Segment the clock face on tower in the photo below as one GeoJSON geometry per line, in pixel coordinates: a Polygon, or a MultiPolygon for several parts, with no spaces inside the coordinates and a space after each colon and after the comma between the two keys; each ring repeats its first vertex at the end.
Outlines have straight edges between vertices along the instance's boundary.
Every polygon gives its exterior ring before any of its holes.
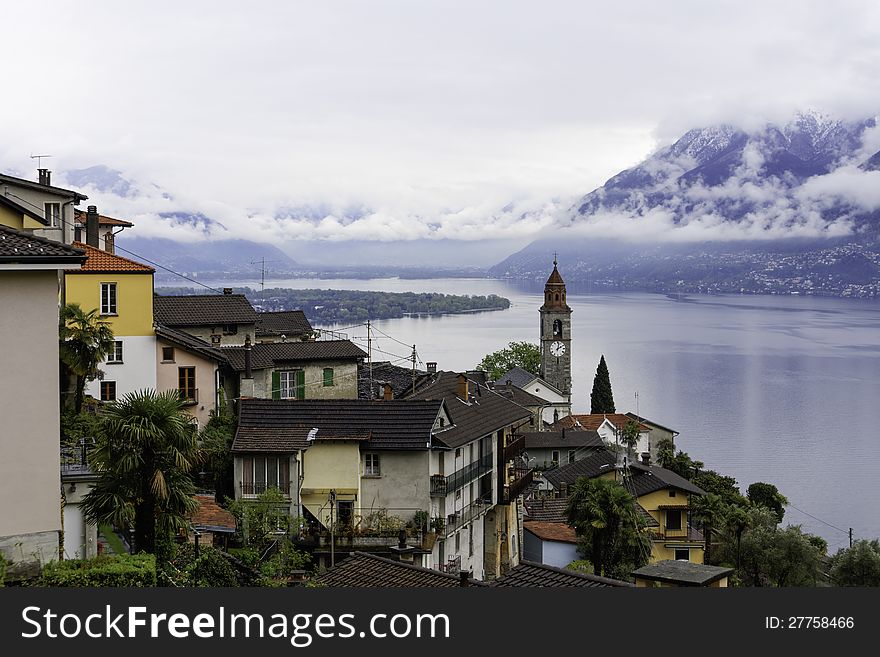
{"type": "Polygon", "coordinates": [[[550,346],[550,351],[551,355],[558,357],[563,355],[566,350],[564,343],[558,341],[554,341],[550,346]]]}

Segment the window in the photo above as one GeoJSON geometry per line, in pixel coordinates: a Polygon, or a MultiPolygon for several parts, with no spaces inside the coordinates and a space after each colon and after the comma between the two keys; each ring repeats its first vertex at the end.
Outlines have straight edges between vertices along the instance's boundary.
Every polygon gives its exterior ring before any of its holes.
{"type": "Polygon", "coordinates": [[[681,530],[681,510],[677,509],[666,509],[666,530],[681,530]]]}
{"type": "Polygon", "coordinates": [[[51,227],[57,227],[61,225],[61,203],[44,203],[45,217],[51,227]]]}
{"type": "Polygon", "coordinates": [[[674,489],[670,489],[668,493],[669,493],[669,497],[672,498],[676,497],[676,492],[674,489]]]}
{"type": "Polygon", "coordinates": [[[304,376],[304,370],[285,370],[272,372],[272,399],[303,399],[305,395],[304,376]]]}
{"type": "Polygon", "coordinates": [[[242,458],[242,470],[241,493],[245,496],[256,496],[271,488],[276,488],[286,495],[289,494],[289,461],[287,457],[272,457],[255,456],[242,458]]]}
{"type": "Polygon", "coordinates": [[[674,550],[674,558],[676,561],[679,560],[689,561],[689,549],[685,548],[678,548],[674,550]]]}
{"type": "Polygon", "coordinates": [[[217,345],[221,344],[221,337],[220,335],[212,334],[211,337],[211,341],[212,345],[217,345]]]}
{"type": "Polygon", "coordinates": [[[113,283],[101,283],[101,315],[117,315],[117,285],[114,281],[113,283]]]}
{"type": "Polygon", "coordinates": [[[235,324],[227,324],[222,326],[222,331],[224,335],[233,335],[237,334],[238,330],[238,326],[235,324]]]}
{"type": "Polygon", "coordinates": [[[364,476],[374,476],[378,477],[381,473],[380,469],[379,456],[378,454],[366,454],[365,459],[364,476]]]}
{"type": "Polygon", "coordinates": [[[553,337],[562,337],[562,324],[561,320],[557,319],[553,321],[553,337]]]}
{"type": "Polygon", "coordinates": [[[468,528],[469,555],[469,557],[472,557],[474,552],[473,527],[473,525],[469,525],[468,528]]]}
{"type": "Polygon", "coordinates": [[[557,449],[552,451],[551,460],[552,462],[558,464],[560,461],[560,453],[557,449]]]}
{"type": "Polygon", "coordinates": [[[323,386],[328,387],[334,385],[334,368],[323,368],[323,386]]]}
{"type": "Polygon", "coordinates": [[[354,502],[350,500],[341,500],[337,502],[337,522],[339,528],[349,528],[353,525],[354,511],[354,502]]]}
{"type": "Polygon", "coordinates": [[[576,451],[574,450],[569,450],[568,453],[568,463],[574,463],[575,461],[576,451]]]}
{"type": "Polygon", "coordinates": [[[100,385],[100,397],[101,401],[111,402],[116,400],[116,381],[102,381],[100,385]]]}
{"type": "Polygon", "coordinates": [[[123,363],[123,341],[117,339],[114,343],[114,347],[108,355],[106,362],[109,363],[123,363]]]}
{"type": "Polygon", "coordinates": [[[197,392],[195,378],[196,367],[179,367],[179,380],[178,389],[181,399],[188,402],[197,402],[197,392]]]}
{"type": "Polygon", "coordinates": [[[458,554],[460,551],[460,532],[456,532],[455,537],[455,552],[458,554]]]}
{"type": "Polygon", "coordinates": [[[459,501],[461,500],[462,492],[460,488],[455,491],[455,501],[459,501]]]}
{"type": "Polygon", "coordinates": [[[174,347],[162,347],[162,362],[175,362],[175,351],[174,347]]]}

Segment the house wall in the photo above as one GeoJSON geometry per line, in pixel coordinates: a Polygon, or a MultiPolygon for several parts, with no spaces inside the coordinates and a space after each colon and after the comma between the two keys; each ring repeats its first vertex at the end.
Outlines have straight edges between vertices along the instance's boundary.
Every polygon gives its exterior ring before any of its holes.
{"type": "Polygon", "coordinates": [[[62,195],[52,192],[23,187],[19,187],[9,183],[4,183],[15,196],[11,200],[41,215],[44,213],[44,203],[60,203],[62,221],[59,227],[51,228],[33,220],[27,219],[34,224],[30,227],[25,222],[24,229],[33,229],[35,235],[58,242],[69,244],[73,242],[74,222],[74,206],[72,202],[72,197],[62,195]]]}
{"type": "Polygon", "coordinates": [[[0,379],[0,417],[2,421],[0,432],[0,552],[11,561],[41,563],[58,558],[58,543],[61,526],[60,495],[59,418],[60,413],[58,387],[59,365],[58,340],[59,280],[57,271],[26,271],[0,270],[0,343],[6,345],[2,358],[2,375],[0,379]]]}
{"type": "Polygon", "coordinates": [[[543,563],[546,565],[563,568],[573,561],[579,558],[576,544],[554,541],[544,541],[543,563]]]}
{"type": "Polygon", "coordinates": [[[374,452],[364,449],[360,456],[361,479],[360,483],[361,495],[359,506],[369,508],[387,508],[389,515],[398,515],[405,521],[409,521],[417,510],[431,511],[429,468],[429,458],[427,449],[418,451],[378,451],[374,452]],[[380,473],[378,477],[364,475],[365,457],[367,453],[379,454],[380,473]]]}
{"type": "Polygon", "coordinates": [[[18,213],[11,209],[5,206],[0,206],[0,224],[9,227],[19,230],[26,230],[28,231],[45,228],[45,225],[26,215],[18,213]]]}
{"type": "Polygon", "coordinates": [[[217,346],[219,344],[212,340],[212,336],[219,336],[221,346],[240,346],[244,345],[247,337],[250,337],[251,343],[255,343],[255,324],[239,324],[237,333],[229,335],[223,335],[223,326],[174,327],[178,329],[199,338],[210,344],[217,346]]]}
{"type": "MultiPolygon", "coordinates": [[[[661,560],[674,560],[676,547],[682,549],[689,547],[689,561],[696,563],[703,563],[704,557],[704,542],[700,542],[696,548],[695,543],[686,541],[687,519],[687,511],[682,509],[682,531],[672,531],[673,536],[667,535],[665,539],[652,540],[651,563],[661,560]],[[681,545],[676,545],[676,536],[680,536],[681,545]]],[[[679,490],[675,491],[676,497],[669,497],[669,489],[663,489],[638,498],[638,502],[660,523],[659,531],[666,532],[666,511],[657,507],[663,505],[676,505],[687,506],[689,502],[689,495],[679,490]]]]}
{"type": "Polygon", "coordinates": [[[71,482],[65,482],[63,486],[64,490],[65,502],[63,509],[64,527],[63,525],[64,536],[63,559],[74,559],[91,558],[97,556],[98,534],[97,525],[85,521],[80,504],[84,496],[93,488],[93,484],[80,481],[76,483],[75,491],[71,491],[71,482]]]}
{"type": "MultiPolygon", "coordinates": [[[[103,373],[103,381],[116,381],[116,398],[118,399],[129,393],[146,389],[157,389],[156,339],[154,335],[142,336],[132,336],[114,335],[115,339],[123,342],[123,363],[109,363],[103,360],[99,367],[103,373]]],[[[94,380],[86,384],[85,393],[100,400],[100,385],[102,380],[94,380]]]]}
{"type": "Polygon", "coordinates": [[[544,543],[539,537],[527,530],[524,530],[522,559],[538,563],[544,563],[543,549],[544,543]]]}
{"type": "MultiPolygon", "coordinates": [[[[268,399],[272,399],[272,371],[304,370],[305,399],[354,399],[358,398],[357,381],[357,362],[352,360],[344,361],[331,360],[327,361],[296,362],[276,365],[276,367],[253,371],[254,383],[254,397],[268,399]],[[334,368],[334,385],[325,387],[323,374],[324,368],[334,368]]],[[[243,378],[244,372],[238,375],[243,378]]]]}
{"type": "Polygon", "coordinates": [[[312,514],[326,525],[330,517],[329,497],[331,489],[336,491],[337,500],[354,500],[356,510],[360,505],[361,458],[358,443],[354,441],[323,441],[317,440],[303,452],[303,476],[301,493],[302,503],[312,514]]]}
{"type": "Polygon", "coordinates": [[[203,427],[210,419],[211,411],[216,410],[216,374],[217,366],[216,362],[169,341],[157,337],[154,357],[156,372],[156,389],[161,392],[168,390],[178,390],[179,384],[179,367],[195,367],[195,382],[198,393],[198,404],[185,407],[186,412],[198,420],[199,426],[203,427]],[[163,347],[174,347],[174,361],[162,361],[163,347]]]}
{"type": "Polygon", "coordinates": [[[100,308],[101,301],[100,297],[101,283],[117,283],[117,315],[103,317],[109,321],[115,336],[153,336],[153,277],[151,273],[131,274],[109,273],[80,274],[68,273],[65,278],[66,303],[78,303],[84,311],[100,308]]]}
{"type": "MultiPolygon", "coordinates": [[[[289,513],[293,518],[302,515],[300,507],[300,462],[297,453],[288,455],[289,462],[290,484],[290,502],[289,513]]],[[[243,459],[248,456],[258,456],[261,454],[251,454],[235,453],[233,463],[233,482],[235,499],[249,499],[242,495],[241,484],[243,480],[243,459]]],[[[283,454],[273,453],[264,455],[277,457],[284,456],[283,454]]]]}

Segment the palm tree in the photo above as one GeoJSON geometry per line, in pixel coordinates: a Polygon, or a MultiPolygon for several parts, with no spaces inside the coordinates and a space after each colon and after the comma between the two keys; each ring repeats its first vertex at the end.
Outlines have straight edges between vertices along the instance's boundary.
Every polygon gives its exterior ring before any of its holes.
{"type": "Polygon", "coordinates": [[[94,488],[84,498],[82,507],[87,520],[100,523],[110,523],[119,527],[134,527],[135,546],[140,551],[155,552],[157,536],[168,537],[170,533],[186,526],[186,517],[197,507],[193,497],[195,486],[188,473],[199,458],[196,433],[177,391],[156,392],[151,389],[132,393],[109,405],[101,416],[101,433],[90,455],[93,466],[101,474],[94,488]]]}
{"type": "Polygon", "coordinates": [[[741,548],[742,536],[751,523],[751,518],[748,512],[742,507],[737,505],[731,507],[727,515],[726,522],[728,532],[733,536],[736,542],[736,567],[738,571],[741,566],[741,548]]]}
{"type": "Polygon", "coordinates": [[[612,480],[580,478],[574,485],[568,502],[567,513],[569,522],[582,540],[581,547],[583,554],[593,565],[595,575],[620,575],[619,570],[626,565],[640,566],[647,563],[650,547],[648,539],[642,531],[643,527],[642,519],[635,509],[635,500],[620,483],[612,480]]]}
{"type": "Polygon", "coordinates": [[[705,556],[705,563],[711,564],[711,552],[712,536],[714,529],[722,524],[726,513],[726,507],[722,499],[719,495],[711,493],[693,498],[692,504],[695,518],[702,525],[706,543],[705,556]]]}
{"type": "Polygon", "coordinates": [[[82,408],[86,383],[95,379],[100,375],[99,364],[114,350],[114,337],[111,325],[108,321],[102,319],[96,308],[86,312],[76,303],[69,303],[61,309],[59,331],[60,345],[59,349],[61,361],[76,378],[75,411],[78,415],[82,408]]]}

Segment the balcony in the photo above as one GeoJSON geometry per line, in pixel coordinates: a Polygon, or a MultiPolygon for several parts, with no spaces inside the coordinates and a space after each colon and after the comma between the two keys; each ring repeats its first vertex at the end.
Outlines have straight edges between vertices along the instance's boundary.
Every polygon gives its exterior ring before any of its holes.
{"type": "Polygon", "coordinates": [[[473,462],[446,477],[446,489],[447,493],[451,493],[472,481],[492,471],[493,469],[493,456],[491,453],[485,455],[478,461],[473,462]]]}
{"type": "Polygon", "coordinates": [[[504,503],[508,504],[515,500],[520,495],[534,482],[534,469],[525,470],[517,469],[514,473],[514,477],[510,484],[504,487],[504,503]]]}
{"type": "Polygon", "coordinates": [[[430,495],[433,497],[445,497],[447,494],[447,480],[445,476],[437,474],[439,475],[431,475],[430,482],[430,495]]]}
{"type": "Polygon", "coordinates": [[[504,449],[503,458],[504,462],[508,462],[513,460],[525,451],[525,437],[519,437],[509,443],[504,449]]]}
{"type": "Polygon", "coordinates": [[[468,524],[485,512],[492,506],[491,497],[491,493],[475,500],[470,504],[455,512],[447,516],[443,529],[443,536],[447,537],[468,524]]]}
{"type": "Polygon", "coordinates": [[[439,564],[439,571],[450,574],[458,575],[461,569],[461,559],[460,555],[452,559],[450,559],[444,564],[439,564]]]}
{"type": "Polygon", "coordinates": [[[198,403],[198,389],[194,388],[182,388],[178,390],[178,394],[183,404],[188,406],[197,405],[198,403]]]}
{"type": "Polygon", "coordinates": [[[240,487],[241,497],[248,498],[254,498],[272,489],[280,490],[286,499],[290,497],[290,486],[289,482],[274,483],[258,482],[240,482],[239,487],[240,487]]]}

